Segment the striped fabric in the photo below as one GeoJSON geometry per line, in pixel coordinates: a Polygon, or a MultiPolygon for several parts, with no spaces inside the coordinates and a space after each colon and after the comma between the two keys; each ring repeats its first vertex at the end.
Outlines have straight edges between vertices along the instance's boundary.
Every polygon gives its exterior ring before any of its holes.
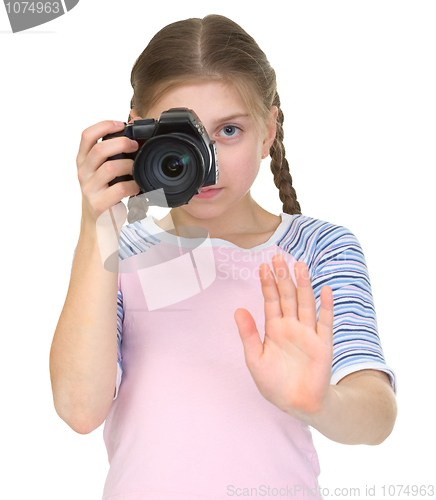
{"type": "MultiPolygon", "coordinates": [[[[160,240],[143,229],[140,220],[134,223],[124,226],[121,232],[119,244],[119,261],[123,260],[148,250],[151,246],[159,244],[160,240]]],[[[121,350],[122,338],[122,327],[124,315],[123,308],[123,297],[121,292],[118,288],[117,305],[117,374],[116,387],[114,399],[117,398],[119,388],[122,378],[123,369],[122,364],[122,354],[121,350]]]]}
{"type": "MultiPolygon", "coordinates": [[[[329,285],[333,290],[334,304],[333,356],[331,384],[335,384],[348,374],[361,369],[377,369],[386,372],[390,379],[393,390],[397,391],[395,373],[386,364],[378,333],[376,317],[368,272],[363,252],[359,242],[352,232],[343,227],[302,215],[281,214],[290,220],[288,229],[275,244],[293,256],[296,260],[305,262],[308,267],[314,292],[318,318],[320,305],[320,294],[322,286],[329,285]]],[[[145,251],[152,246],[158,244],[160,240],[146,231],[141,223],[139,221],[123,227],[121,235],[119,255],[121,260],[145,251]]],[[[122,376],[122,349],[123,298],[119,290],[118,295],[117,318],[118,368],[116,393],[114,399],[116,399],[122,376]]]]}
{"type": "Polygon", "coordinates": [[[363,252],[358,240],[348,229],[302,215],[295,215],[287,232],[276,244],[294,256],[297,260],[305,262],[309,269],[317,307],[317,318],[319,313],[321,288],[326,284],[332,288],[334,301],[333,356],[331,384],[335,384],[346,375],[359,369],[366,368],[380,369],[389,375],[393,389],[396,393],[395,373],[386,364],[378,333],[376,317],[368,272],[363,252]]]}

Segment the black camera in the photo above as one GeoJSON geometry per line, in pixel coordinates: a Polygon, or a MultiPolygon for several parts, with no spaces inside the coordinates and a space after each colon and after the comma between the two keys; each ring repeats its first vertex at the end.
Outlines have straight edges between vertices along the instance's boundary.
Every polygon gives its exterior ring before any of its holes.
{"type": "Polygon", "coordinates": [[[204,127],[195,112],[186,108],[173,108],[162,113],[157,121],[153,119],[141,119],[125,125],[125,129],[120,132],[106,135],[102,140],[123,136],[136,140],[140,146],[135,153],[123,153],[107,158],[111,160],[128,158],[134,160],[132,176],[128,175],[117,177],[109,182],[109,186],[122,181],[134,179],[142,191],[138,194],[145,193],[148,199],[148,205],[157,205],[162,206],[162,196],[157,196],[153,200],[153,191],[163,189],[168,207],[177,207],[188,203],[195,194],[199,193],[202,187],[214,185],[218,182],[218,165],[215,141],[211,141],[204,127]]]}

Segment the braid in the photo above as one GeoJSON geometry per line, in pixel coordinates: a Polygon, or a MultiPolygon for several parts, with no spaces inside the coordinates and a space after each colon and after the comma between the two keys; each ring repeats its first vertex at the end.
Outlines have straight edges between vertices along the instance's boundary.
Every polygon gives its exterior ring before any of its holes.
{"type": "Polygon", "coordinates": [[[279,195],[280,199],[283,203],[283,212],[290,214],[301,214],[301,209],[297,197],[296,192],[292,184],[292,177],[289,171],[289,165],[285,155],[285,148],[283,142],[284,135],[283,126],[284,116],[280,106],[280,99],[277,91],[273,103],[278,108],[277,127],[277,131],[275,139],[270,149],[270,154],[271,160],[270,167],[274,177],[274,182],[279,191],[279,195]]]}

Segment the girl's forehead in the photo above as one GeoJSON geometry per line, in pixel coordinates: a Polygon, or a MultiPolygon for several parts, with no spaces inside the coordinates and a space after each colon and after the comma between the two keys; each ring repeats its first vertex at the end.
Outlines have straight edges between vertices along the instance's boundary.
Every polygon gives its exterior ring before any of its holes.
{"type": "Polygon", "coordinates": [[[219,117],[234,115],[248,115],[249,113],[244,102],[235,86],[218,81],[212,81],[203,83],[184,85],[179,86],[168,91],[154,104],[147,115],[148,117],[157,119],[162,112],[171,108],[184,107],[194,110],[202,122],[211,121],[215,120],[219,117]]]}

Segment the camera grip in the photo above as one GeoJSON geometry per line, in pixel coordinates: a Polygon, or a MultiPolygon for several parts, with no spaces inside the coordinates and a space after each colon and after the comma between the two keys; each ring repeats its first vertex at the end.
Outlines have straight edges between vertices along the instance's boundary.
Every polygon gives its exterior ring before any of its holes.
{"type": "MultiPolygon", "coordinates": [[[[121,153],[116,155],[115,155],[108,158],[107,161],[115,160],[120,159],[130,159],[134,160],[136,154],[132,153],[121,153]]],[[[122,176],[116,177],[111,181],[107,184],[110,186],[119,182],[133,180],[133,176],[129,175],[124,175],[122,176]]]]}
{"type": "MultiPolygon", "coordinates": [[[[107,161],[122,159],[130,159],[134,160],[136,153],[121,153],[107,158],[107,161]]],[[[115,178],[107,184],[110,186],[119,182],[133,180],[133,176],[129,175],[120,176],[115,178]]],[[[104,136],[101,141],[111,139],[118,137],[122,137],[126,136],[126,128],[122,131],[118,132],[104,136]]]]}

